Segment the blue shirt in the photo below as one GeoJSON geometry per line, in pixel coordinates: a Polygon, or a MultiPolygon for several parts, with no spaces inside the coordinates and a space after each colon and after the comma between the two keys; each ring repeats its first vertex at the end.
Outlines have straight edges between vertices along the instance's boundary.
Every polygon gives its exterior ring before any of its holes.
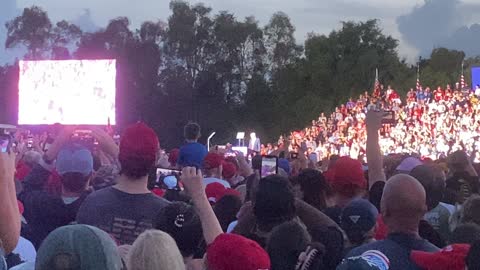
{"type": "Polygon", "coordinates": [[[419,100],[423,100],[427,98],[424,92],[423,91],[419,91],[418,93],[417,91],[417,99],[419,100]]]}
{"type": "Polygon", "coordinates": [[[181,167],[192,166],[198,168],[202,168],[204,159],[205,158],[207,154],[207,150],[205,146],[199,143],[195,142],[193,143],[188,143],[180,148],[180,152],[178,161],[178,165],[183,166],[181,167]]]}

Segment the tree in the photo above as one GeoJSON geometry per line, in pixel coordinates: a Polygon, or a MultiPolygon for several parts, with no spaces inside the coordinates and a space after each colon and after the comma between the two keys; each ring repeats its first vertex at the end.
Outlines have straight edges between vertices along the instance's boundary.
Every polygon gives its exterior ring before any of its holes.
{"type": "Polygon", "coordinates": [[[454,86],[456,82],[460,82],[459,81],[461,73],[462,63],[465,57],[465,53],[460,51],[445,49],[447,48],[437,48],[432,51],[430,58],[422,61],[421,70],[421,79],[422,85],[426,86],[435,87],[440,86],[444,87],[448,84],[454,86]]]}
{"type": "Polygon", "coordinates": [[[82,36],[82,30],[77,26],[64,20],[57,23],[53,29],[51,35],[51,54],[53,59],[66,59],[70,58],[70,53],[69,46],[77,46],[82,36]]]}
{"type": "Polygon", "coordinates": [[[9,49],[21,44],[25,46],[28,51],[27,58],[32,59],[40,59],[43,53],[49,45],[49,40],[51,36],[52,24],[46,12],[37,6],[33,6],[30,8],[24,8],[22,15],[6,23],[7,33],[7,37],[5,47],[9,49]]]}
{"type": "MultiPolygon", "coordinates": [[[[375,69],[379,68],[380,82],[393,85],[401,93],[415,86],[416,66],[409,66],[397,53],[398,41],[382,32],[376,19],[363,22],[343,22],[340,28],[326,35],[309,34],[304,46],[298,45],[294,37],[295,29],[287,15],[281,12],[273,14],[268,24],[262,27],[254,17],[238,18],[232,12],[224,11],[213,14],[211,8],[200,4],[193,5],[177,0],[170,3],[171,14],[166,23],[159,21],[148,21],[132,31],[129,19],[122,16],[111,20],[105,28],[83,33],[76,25],[66,21],[60,21],[53,25],[44,11],[37,7],[26,8],[22,15],[7,23],[8,34],[6,47],[11,48],[22,45],[28,49],[27,59],[98,59],[117,58],[117,102],[119,127],[140,120],[147,122],[157,131],[164,147],[178,146],[182,141],[182,126],[191,119],[201,124],[204,134],[217,131],[216,142],[224,143],[231,140],[236,131],[254,129],[263,138],[272,141],[280,134],[304,127],[321,112],[328,112],[348,99],[373,88],[375,69]]],[[[441,48],[432,51],[430,58],[421,61],[421,82],[426,86],[453,84],[459,79],[464,53],[441,48]]],[[[9,86],[0,88],[0,120],[7,122],[14,114],[15,102],[10,102],[18,84],[18,71],[15,66],[0,68],[0,85],[9,86]]],[[[469,68],[480,63],[479,57],[465,59],[465,77],[470,82],[469,68]]]]}
{"type": "Polygon", "coordinates": [[[373,89],[373,85],[376,67],[380,72],[380,79],[387,82],[398,81],[398,74],[411,74],[410,70],[404,62],[399,60],[396,50],[399,42],[392,37],[384,35],[380,29],[376,20],[370,20],[366,22],[355,23],[351,22],[343,22],[342,28],[337,31],[333,31],[327,36],[310,35],[306,42],[306,63],[309,67],[309,78],[314,78],[314,84],[326,88],[314,90],[317,93],[322,94],[329,93],[333,105],[344,101],[349,97],[358,95],[364,91],[373,89]]]}
{"type": "Polygon", "coordinates": [[[302,48],[296,44],[294,36],[295,28],[291,23],[290,19],[284,12],[276,12],[271,18],[269,22],[264,28],[265,42],[268,53],[268,58],[270,65],[270,71],[273,73],[280,68],[286,65],[293,63],[300,53],[302,48]]]}

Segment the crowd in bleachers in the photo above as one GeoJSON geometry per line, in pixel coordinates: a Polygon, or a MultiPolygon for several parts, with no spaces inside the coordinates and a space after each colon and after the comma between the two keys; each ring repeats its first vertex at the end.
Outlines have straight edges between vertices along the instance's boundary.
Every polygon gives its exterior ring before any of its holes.
{"type": "MultiPolygon", "coordinates": [[[[369,107],[394,113],[395,122],[382,126],[380,141],[382,154],[418,154],[422,157],[434,159],[445,157],[450,153],[459,150],[464,150],[470,153],[477,147],[477,139],[480,134],[480,108],[479,104],[480,88],[475,91],[457,88],[453,89],[448,84],[445,88],[439,87],[432,91],[429,87],[409,90],[406,97],[403,101],[397,92],[389,86],[385,89],[382,87],[373,93],[366,92],[357,99],[352,99],[336,108],[332,114],[328,116],[322,113],[317,120],[312,121],[312,125],[300,131],[292,132],[288,139],[290,150],[307,152],[312,160],[319,161],[332,155],[350,156],[355,159],[365,157],[366,141],[365,117],[369,107]]],[[[268,144],[263,151],[267,153],[276,147],[268,144]]],[[[480,153],[476,153],[475,161],[480,163],[480,153]]],[[[279,142],[284,142],[282,137],[279,142]]]]}

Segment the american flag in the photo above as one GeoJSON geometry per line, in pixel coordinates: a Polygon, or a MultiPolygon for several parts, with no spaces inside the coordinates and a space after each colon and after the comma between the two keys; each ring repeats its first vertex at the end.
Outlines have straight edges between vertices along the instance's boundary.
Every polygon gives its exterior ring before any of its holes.
{"type": "Polygon", "coordinates": [[[464,62],[462,62],[462,70],[460,80],[460,86],[462,90],[466,88],[467,87],[469,86],[465,83],[464,72],[464,62]]]}
{"type": "Polygon", "coordinates": [[[376,75],[375,79],[374,88],[373,96],[375,97],[379,97],[381,93],[380,92],[380,85],[378,73],[378,69],[376,69],[376,75]]]}
{"type": "Polygon", "coordinates": [[[417,65],[417,75],[416,86],[416,90],[420,90],[421,88],[420,77],[420,73],[419,62],[417,65]]]}

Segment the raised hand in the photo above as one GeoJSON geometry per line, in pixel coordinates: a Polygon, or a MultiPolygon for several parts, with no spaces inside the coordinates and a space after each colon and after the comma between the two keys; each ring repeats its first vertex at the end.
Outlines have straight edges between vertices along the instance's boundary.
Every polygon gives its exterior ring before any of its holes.
{"type": "Polygon", "coordinates": [[[98,141],[99,145],[104,152],[106,154],[114,158],[118,157],[119,150],[118,146],[110,135],[102,129],[97,127],[93,127],[91,128],[90,128],[92,132],[92,136],[98,141]]]}
{"type": "Polygon", "coordinates": [[[366,119],[366,123],[367,131],[377,131],[381,128],[382,124],[382,119],[385,115],[385,113],[382,109],[381,111],[370,110],[367,112],[366,119]]]}
{"type": "Polygon", "coordinates": [[[15,153],[0,153],[0,203],[3,207],[0,207],[0,216],[2,217],[2,221],[0,221],[0,238],[3,248],[7,254],[13,250],[16,246],[20,235],[20,218],[17,201],[14,182],[15,166],[15,153]]]}
{"type": "Polygon", "coordinates": [[[209,203],[204,191],[203,184],[203,177],[201,171],[193,167],[185,167],[182,171],[181,181],[182,181],[186,190],[191,197],[194,204],[196,208],[201,221],[204,237],[207,245],[213,242],[215,238],[219,235],[223,233],[222,229],[218,220],[212,208],[209,203]]]}
{"type": "Polygon", "coordinates": [[[205,194],[203,186],[203,177],[201,171],[196,169],[195,167],[185,167],[182,171],[181,180],[183,183],[185,188],[188,193],[192,198],[193,199],[198,198],[198,196],[205,196],[205,194]]]}

